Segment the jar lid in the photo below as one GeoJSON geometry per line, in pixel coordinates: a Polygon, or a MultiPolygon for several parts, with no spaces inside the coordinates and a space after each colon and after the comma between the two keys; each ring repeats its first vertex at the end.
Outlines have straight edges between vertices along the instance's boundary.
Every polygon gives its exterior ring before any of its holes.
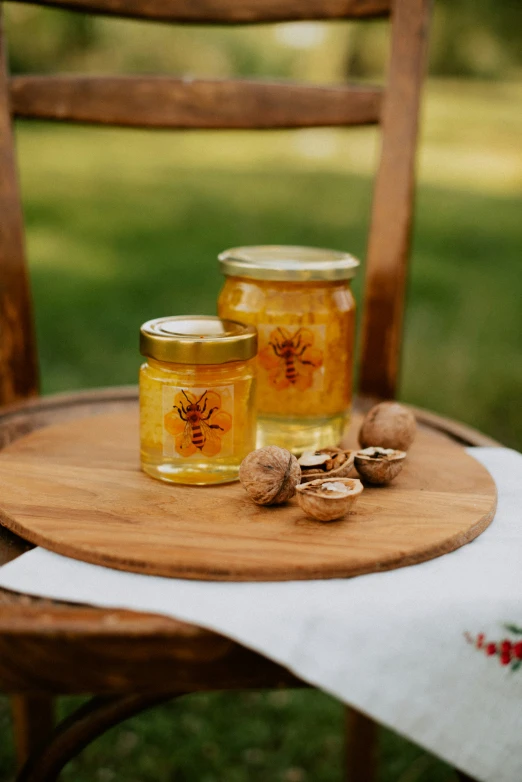
{"type": "Polygon", "coordinates": [[[258,246],[233,248],[221,253],[218,257],[222,271],[225,275],[267,280],[292,281],[330,281],[351,279],[355,274],[360,262],[350,254],[329,249],[309,247],[277,245],[258,246]]]}
{"type": "Polygon", "coordinates": [[[151,320],[143,324],[140,330],[140,352],[144,355],[164,362],[188,364],[219,364],[234,361],[248,360],[257,354],[257,332],[254,327],[212,316],[173,316],[151,320]]]}

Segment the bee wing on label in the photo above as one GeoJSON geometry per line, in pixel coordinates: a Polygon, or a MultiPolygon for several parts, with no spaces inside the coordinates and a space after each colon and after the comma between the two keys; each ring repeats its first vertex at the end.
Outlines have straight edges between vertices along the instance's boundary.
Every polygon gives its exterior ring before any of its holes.
{"type": "Polygon", "coordinates": [[[296,376],[295,386],[300,391],[305,391],[311,387],[313,383],[315,370],[321,367],[323,359],[320,349],[307,347],[302,356],[295,358],[296,376]]]}
{"type": "Polygon", "coordinates": [[[216,430],[211,429],[207,422],[200,422],[201,430],[204,441],[200,449],[201,453],[208,457],[216,456],[221,450],[221,434],[216,430]]]}
{"type": "Polygon", "coordinates": [[[197,449],[193,442],[192,431],[191,425],[187,422],[184,426],[184,430],[175,436],[175,449],[178,454],[184,457],[188,457],[195,453],[197,449]]]}
{"type": "MultiPolygon", "coordinates": [[[[274,349],[274,342],[260,351],[258,355],[259,364],[269,373],[269,382],[275,386],[276,390],[281,390],[288,387],[290,383],[286,376],[286,363],[283,355],[278,355],[274,349]]],[[[273,331],[271,337],[278,333],[273,331]]],[[[277,335],[281,338],[281,335],[277,335]]]]}
{"type": "Polygon", "coordinates": [[[272,369],[269,374],[269,380],[274,386],[276,390],[281,390],[286,388],[290,385],[290,381],[287,376],[286,369],[286,365],[284,359],[280,359],[277,366],[272,369]]]}
{"type": "Polygon", "coordinates": [[[232,428],[232,416],[226,411],[218,410],[209,418],[209,421],[200,421],[201,431],[204,439],[204,443],[201,449],[202,454],[206,456],[215,456],[221,451],[222,445],[222,437],[232,428]]]}

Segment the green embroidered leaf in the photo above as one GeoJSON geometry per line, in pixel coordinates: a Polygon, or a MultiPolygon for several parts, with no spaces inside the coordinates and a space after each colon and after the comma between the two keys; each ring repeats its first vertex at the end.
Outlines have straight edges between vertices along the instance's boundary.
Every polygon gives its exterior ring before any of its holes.
{"type": "Polygon", "coordinates": [[[522,635],[522,627],[520,627],[516,625],[511,624],[507,624],[503,626],[505,627],[505,629],[514,634],[522,635]]]}
{"type": "Polygon", "coordinates": [[[517,671],[522,665],[522,660],[517,660],[516,662],[512,664],[511,669],[513,671],[517,671]]]}

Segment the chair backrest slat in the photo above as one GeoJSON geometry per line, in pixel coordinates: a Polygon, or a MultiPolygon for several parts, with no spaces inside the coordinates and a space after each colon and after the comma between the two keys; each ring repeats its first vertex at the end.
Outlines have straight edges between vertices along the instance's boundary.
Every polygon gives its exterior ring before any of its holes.
{"type": "Polygon", "coordinates": [[[37,358],[29,288],[25,262],[23,217],[14,154],[14,148],[10,118],[6,60],[0,7],[0,405],[36,394],[38,390],[37,358]]]}
{"type": "Polygon", "coordinates": [[[411,228],[412,224],[416,148],[421,87],[425,68],[431,0],[397,0],[393,10],[391,59],[382,117],[383,143],[374,194],[366,264],[365,297],[363,313],[361,364],[359,388],[363,394],[389,399],[395,396],[398,381],[411,228]]]}
{"type": "Polygon", "coordinates": [[[284,128],[377,123],[379,119],[382,90],[378,89],[351,87],[319,87],[307,85],[253,81],[182,80],[165,77],[24,77],[11,79],[11,104],[13,114],[18,117],[125,126],[165,128],[284,128]]]}
{"type": "MultiPolygon", "coordinates": [[[[28,0],[34,4],[99,14],[181,23],[202,24],[251,24],[268,22],[331,19],[349,19],[385,16],[390,12],[391,0],[28,0]]],[[[26,0],[13,0],[19,3],[26,0]]]]}
{"type": "MultiPolygon", "coordinates": [[[[360,388],[365,394],[383,398],[395,396],[398,377],[413,201],[414,173],[420,94],[424,68],[431,0],[393,0],[391,58],[385,94],[375,88],[330,87],[242,81],[178,80],[166,77],[17,77],[7,80],[4,52],[0,52],[0,405],[33,394],[37,386],[37,367],[28,282],[25,269],[22,218],[14,158],[11,116],[79,122],[170,128],[276,128],[381,123],[384,136],[375,189],[367,257],[362,337],[360,388]]],[[[340,18],[381,15],[389,8],[390,0],[64,0],[35,0],[36,4],[124,16],[183,22],[247,23],[308,18],[340,18]]],[[[0,16],[0,48],[3,43],[0,16]]]]}

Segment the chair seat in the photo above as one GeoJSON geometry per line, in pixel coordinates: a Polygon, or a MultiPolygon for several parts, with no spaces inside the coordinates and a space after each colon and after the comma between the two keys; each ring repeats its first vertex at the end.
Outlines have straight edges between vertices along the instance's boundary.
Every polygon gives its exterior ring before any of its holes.
{"type": "MultiPolygon", "coordinates": [[[[93,692],[103,694],[130,692],[165,693],[191,690],[263,688],[304,685],[285,669],[219,634],[173,619],[128,611],[75,606],[0,590],[0,690],[19,693],[35,691],[64,694],[93,692]]],[[[72,419],[126,409],[136,404],[137,389],[127,387],[51,396],[5,408],[0,417],[0,448],[38,428],[72,419]]],[[[414,409],[419,425],[439,439],[442,434],[463,445],[498,445],[494,441],[463,425],[422,410],[414,409]]],[[[30,548],[29,544],[0,526],[0,564],[8,562],[30,548]]],[[[355,404],[354,425],[372,402],[359,398],[355,404]]]]}

